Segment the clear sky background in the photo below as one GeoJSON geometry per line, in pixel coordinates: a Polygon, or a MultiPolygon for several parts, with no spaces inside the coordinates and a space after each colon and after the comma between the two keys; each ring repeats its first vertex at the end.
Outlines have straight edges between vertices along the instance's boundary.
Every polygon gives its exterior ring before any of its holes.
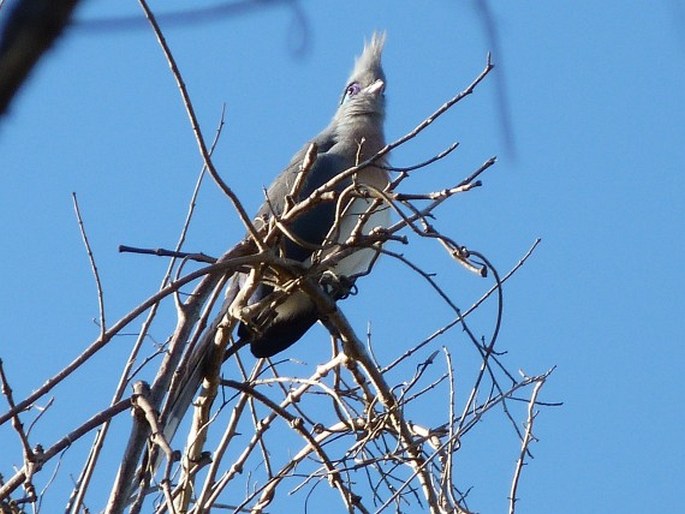
{"type": "MultiPolygon", "coordinates": [[[[437,226],[463,244],[485,253],[503,273],[513,266],[539,236],[543,244],[506,287],[503,331],[498,345],[511,369],[536,374],[556,365],[541,398],[564,406],[542,409],[535,428],[534,460],[525,468],[520,487],[520,513],[615,512],[685,513],[684,368],[685,209],[685,4],[680,1],[490,1],[499,47],[495,49],[474,1],[362,1],[299,1],[297,10],[283,4],[236,15],[188,20],[173,18],[160,21],[183,74],[206,136],[211,139],[225,103],[227,123],[214,158],[219,171],[253,213],[262,201],[262,190],[304,142],[327,125],[355,56],[375,28],[388,31],[384,65],[388,80],[387,138],[400,137],[476,77],[491,50],[497,69],[474,94],[391,158],[401,167],[424,160],[458,140],[461,146],[453,155],[402,184],[405,192],[421,192],[454,184],[494,154],[499,163],[483,177],[485,187],[459,198],[439,212],[437,226]],[[497,92],[503,92],[511,128],[509,145],[497,92]]],[[[98,335],[95,287],[73,213],[71,191],[78,195],[105,290],[108,322],[113,322],[157,289],[165,263],[161,258],[117,254],[118,244],[173,248],[201,162],[174,83],[156,41],[144,22],[113,23],[121,17],[143,18],[136,2],[89,1],[77,12],[75,25],[39,66],[0,124],[0,224],[2,288],[0,354],[19,400],[80,353],[98,335]]],[[[376,340],[388,345],[380,354],[387,361],[452,318],[448,310],[429,294],[424,282],[387,258],[343,309],[362,335],[371,319],[376,340]]],[[[48,445],[67,429],[77,426],[106,402],[132,341],[124,337],[103,351],[76,379],[91,375],[89,387],[66,384],[55,391],[54,413],[36,431],[35,441],[48,445]]],[[[463,488],[474,485],[469,504],[480,512],[503,512],[519,444],[510,430],[489,432],[478,443],[488,459],[474,460],[461,474],[463,488]]],[[[207,181],[186,249],[218,255],[244,234],[228,201],[207,181]]],[[[395,248],[437,275],[459,304],[466,308],[490,285],[449,262],[435,246],[414,240],[408,248],[395,248]]],[[[46,512],[60,511],[70,485],[65,470],[47,498],[46,512]]],[[[297,357],[316,355],[324,331],[318,329],[290,351],[297,357]]],[[[17,449],[16,435],[6,426],[0,427],[0,454],[17,449]]],[[[189,2],[152,2],[157,14],[187,7],[189,2]]],[[[440,344],[467,345],[456,332],[440,344]]],[[[486,334],[492,320],[485,315],[477,328],[486,334]]],[[[97,512],[104,501],[94,496],[89,504],[97,512]]]]}

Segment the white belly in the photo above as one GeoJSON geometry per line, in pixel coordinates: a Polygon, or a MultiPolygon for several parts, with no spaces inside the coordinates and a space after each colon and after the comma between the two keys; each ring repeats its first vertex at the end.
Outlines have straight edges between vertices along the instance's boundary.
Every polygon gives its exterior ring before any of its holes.
{"type": "MultiPolygon", "coordinates": [[[[378,252],[375,248],[370,248],[362,248],[347,256],[340,261],[334,266],[333,270],[336,275],[350,277],[368,272],[375,259],[378,252]]],[[[338,242],[345,243],[350,236],[357,225],[358,220],[358,216],[365,213],[371,204],[372,200],[361,198],[356,198],[348,208],[341,221],[338,242]]],[[[381,206],[381,208],[373,212],[368,218],[362,229],[362,233],[366,235],[370,234],[375,228],[387,228],[390,224],[390,209],[386,206],[381,206]]]]}

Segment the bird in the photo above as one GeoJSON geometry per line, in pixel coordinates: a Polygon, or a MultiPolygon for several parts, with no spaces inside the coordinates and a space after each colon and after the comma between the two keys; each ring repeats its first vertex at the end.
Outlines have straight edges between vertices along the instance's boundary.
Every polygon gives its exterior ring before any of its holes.
{"type": "MultiPolygon", "coordinates": [[[[306,155],[313,142],[316,149],[315,159],[307,173],[296,201],[306,199],[313,191],[338,175],[373,156],[385,146],[384,132],[386,79],[381,63],[381,56],[385,38],[384,34],[375,33],[358,58],[345,86],[336,112],[328,126],[298,151],[288,165],[267,190],[265,203],[257,213],[256,226],[260,228],[274,216],[281,215],[286,204],[286,196],[291,192],[306,155]]],[[[251,352],[258,358],[270,357],[286,349],[300,339],[318,319],[316,307],[304,291],[295,291],[266,315],[264,324],[255,319],[252,323],[241,322],[238,328],[239,341],[249,341],[251,352]]],[[[336,215],[336,204],[330,201],[317,204],[295,219],[287,231],[295,236],[297,242],[285,236],[282,243],[282,256],[305,263],[309,262],[316,248],[324,242],[335,223],[336,215]]],[[[361,248],[336,264],[331,271],[333,276],[353,282],[355,277],[369,270],[378,252],[372,248],[361,248]]],[[[384,160],[359,170],[354,176],[341,181],[335,189],[339,193],[354,181],[381,191],[389,184],[389,177],[384,160]]],[[[337,241],[343,243],[350,236],[361,215],[365,215],[371,204],[370,199],[357,197],[345,205],[338,227],[337,241]]],[[[389,208],[382,206],[372,212],[364,224],[363,233],[389,225],[389,208]]],[[[248,303],[258,302],[274,291],[274,286],[261,282],[248,303]]],[[[334,297],[344,294],[335,292],[334,297]]]]}
{"type": "MultiPolygon", "coordinates": [[[[316,154],[294,201],[305,200],[318,188],[342,173],[374,157],[385,145],[384,131],[386,78],[380,61],[385,40],[385,33],[374,33],[359,56],[343,90],[337,110],[327,127],[303,146],[267,190],[265,202],[254,218],[254,227],[259,231],[283,213],[308,153],[316,148],[316,154]]],[[[389,225],[390,213],[388,205],[376,205],[371,198],[352,194],[350,201],[341,206],[336,201],[326,201],[315,204],[293,220],[287,228],[288,237],[283,236],[277,244],[283,257],[309,266],[319,256],[317,250],[334,231],[337,243],[344,243],[363,220],[361,232],[367,234],[389,225]]],[[[240,319],[237,331],[238,339],[226,352],[224,359],[247,344],[256,358],[272,357],[296,343],[320,318],[316,306],[304,291],[296,289],[248,320],[240,319]]],[[[169,395],[163,411],[165,420],[164,436],[171,441],[205,374],[210,352],[199,344],[189,358],[185,373],[174,393],[169,395]]],[[[352,286],[357,277],[369,272],[379,253],[378,246],[361,246],[336,262],[329,271],[338,286],[324,288],[334,300],[339,300],[352,286]]],[[[335,192],[339,193],[352,184],[380,191],[386,189],[390,182],[385,157],[380,157],[335,185],[335,192]]],[[[264,277],[254,289],[247,303],[253,306],[278,290],[278,284],[268,277],[264,277]]],[[[239,273],[226,295],[225,308],[233,301],[245,285],[246,274],[239,273]]]]}

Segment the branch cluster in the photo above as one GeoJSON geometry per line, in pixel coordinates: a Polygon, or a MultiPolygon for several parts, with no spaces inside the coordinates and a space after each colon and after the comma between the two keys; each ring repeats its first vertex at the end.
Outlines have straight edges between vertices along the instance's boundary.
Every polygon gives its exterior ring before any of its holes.
{"type": "Polygon", "coordinates": [[[301,493],[306,504],[316,503],[319,491],[332,489],[347,512],[407,511],[422,508],[432,513],[468,513],[468,476],[458,464],[459,451],[482,420],[496,412],[503,414],[522,443],[513,463],[509,510],[513,514],[522,470],[536,436],[532,432],[540,389],[552,370],[533,376],[511,373],[495,348],[502,319],[503,284],[527,259],[539,242],[502,278],[487,258],[436,227],[437,207],[482,185],[481,176],[496,163],[492,157],[461,180],[438,191],[415,193],[398,192],[405,178],[450,155],[457,143],[419,164],[391,169],[397,176],[385,191],[357,184],[353,177],[364,167],[382,162],[391,150],[411,141],[435,120],[473,92],[494,66],[489,60],[473,82],[402,137],[299,201],[294,201],[317,152],[311,148],[283,213],[262,224],[254,223],[212,163],[211,154],[222,130],[223,115],[213,144],[207,146],[177,66],[147,5],[141,2],[178,84],[204,163],[176,249],[123,249],[172,258],[158,292],[107,328],[104,295],[75,195],[76,215],[97,284],[101,330],[99,337],[71,364],[22,401],[16,403],[0,361],[0,379],[8,410],[0,415],[0,425],[11,421],[24,461],[0,487],[0,509],[13,513],[38,500],[34,479],[45,464],[95,428],[99,428],[67,504],[66,513],[83,512],[97,465],[106,446],[111,419],[129,409],[134,413],[131,431],[106,508],[106,512],[208,512],[216,507],[232,512],[264,512],[287,494],[301,493]],[[362,247],[386,255],[418,273],[454,314],[453,320],[397,356],[390,364],[375,362],[372,339],[364,345],[329,293],[333,265],[362,247]],[[35,403],[145,314],[110,405],[47,449],[31,443],[31,433],[21,422],[35,403]],[[275,362],[245,358],[233,336],[236,323],[265,315],[293,292],[304,292],[314,301],[331,338],[331,357],[311,370],[289,360],[275,362]],[[364,216],[345,244],[337,244],[337,222],[308,267],[278,255],[279,240],[296,237],[287,230],[292,221],[322,201],[336,201],[340,213],[353,197],[367,199],[367,216],[377,209],[392,209],[396,221],[391,227],[364,234],[364,216]],[[181,252],[204,173],[208,172],[234,206],[249,235],[219,258],[181,252]],[[465,311],[441,288],[436,278],[393,249],[418,237],[437,242],[455,262],[482,277],[492,277],[492,287],[465,311]],[[175,400],[193,375],[203,379],[183,451],[168,424],[175,400]],[[143,356],[143,343],[164,300],[173,301],[178,321],[160,355],[143,356]],[[458,326],[478,358],[477,370],[463,373],[454,368],[454,347],[438,346],[439,337],[458,326]],[[487,298],[494,298],[497,313],[489,338],[476,337],[467,319],[487,298]],[[256,283],[266,280],[275,286],[274,293],[258,304],[246,304],[256,283]],[[224,289],[238,273],[246,277],[241,288],[219,305],[224,289]],[[139,370],[159,365],[150,386],[136,380],[139,370]],[[336,184],[351,177],[352,185],[336,194],[336,184]],[[420,405],[435,404],[435,415],[427,417],[420,405]],[[192,293],[182,297],[179,291],[192,286],[192,293]],[[205,264],[187,272],[192,261],[205,264]],[[135,383],[133,395],[125,393],[135,383]],[[474,376],[468,383],[461,376],[474,376]]]}

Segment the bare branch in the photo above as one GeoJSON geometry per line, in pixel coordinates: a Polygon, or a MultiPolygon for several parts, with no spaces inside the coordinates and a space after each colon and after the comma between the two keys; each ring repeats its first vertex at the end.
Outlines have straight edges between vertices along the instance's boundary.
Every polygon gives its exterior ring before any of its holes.
{"type": "Polygon", "coordinates": [[[465,97],[471,95],[493,68],[491,58],[471,83],[401,137],[363,161],[363,141],[358,143],[357,163],[307,195],[302,194],[321,150],[314,144],[296,155],[302,160],[299,171],[294,168],[285,199],[266,198],[266,216],[253,222],[211,161],[223,124],[223,111],[214,142],[208,147],[180,70],[146,0],[138,0],[175,80],[203,163],[175,249],[121,246],[119,251],[171,258],[158,291],[109,327],[105,323],[104,294],[75,194],[72,202],[96,281],[100,311],[100,334],[73,361],[24,400],[16,404],[0,361],[0,381],[10,409],[0,416],[0,424],[11,421],[25,458],[9,480],[0,485],[0,503],[24,485],[22,502],[40,502],[52,478],[37,496],[38,472],[53,458],[53,478],[61,466],[61,454],[73,441],[96,426],[102,426],[91,447],[66,509],[69,514],[80,513],[100,455],[111,447],[110,419],[132,406],[133,419],[105,511],[109,514],[150,512],[199,514],[221,509],[236,512],[266,513],[284,492],[301,495],[306,510],[316,494],[334,495],[346,512],[414,511],[417,507],[432,514],[468,513],[467,493],[459,488],[468,475],[454,461],[482,421],[497,416],[522,442],[510,489],[510,514],[514,513],[517,489],[533,438],[533,423],[539,407],[554,404],[537,401],[539,388],[550,373],[520,377],[512,372],[512,354],[498,342],[503,321],[504,284],[529,259],[540,240],[501,279],[491,260],[445,229],[438,207],[484,185],[483,175],[496,164],[493,156],[458,180],[431,191],[396,191],[413,171],[425,169],[454,152],[458,143],[414,164],[393,168],[387,161],[389,152],[412,140],[465,97]],[[380,253],[393,257],[389,264],[402,263],[428,283],[428,294],[415,300],[445,302],[454,317],[424,340],[389,344],[367,333],[367,349],[340,309],[342,299],[357,292],[357,279],[368,273],[380,253]],[[109,406],[45,451],[38,445],[31,449],[32,434],[20,422],[28,408],[79,369],[145,313],[109,406]],[[241,351],[249,342],[238,324],[259,330],[260,322],[287,311],[293,293],[309,300],[331,339],[331,356],[318,365],[288,357],[249,365],[241,351]],[[231,202],[248,233],[244,240],[217,259],[200,252],[188,252],[183,249],[205,170],[231,202]],[[476,302],[441,287],[446,277],[428,272],[422,258],[410,259],[392,246],[413,244],[418,239],[431,243],[431,251],[446,251],[457,268],[491,277],[494,283],[476,302]],[[313,244],[292,222],[325,201],[335,221],[321,244],[313,244]],[[399,173],[387,188],[364,184],[358,174],[367,165],[399,173]],[[373,254],[369,268],[353,276],[337,276],[342,265],[361,254],[373,254]],[[281,257],[282,242],[293,241],[312,252],[306,263],[281,257]],[[381,209],[396,214],[387,228],[370,230],[368,224],[381,209]],[[462,333],[451,335],[449,347],[426,347],[458,324],[462,333]],[[173,449],[176,429],[186,427],[184,452],[173,449]],[[496,301],[486,316],[468,317],[494,295],[496,301]],[[167,315],[175,316],[175,327],[160,335],[152,330],[169,322],[167,315]],[[251,301],[261,285],[274,290],[259,301],[251,301]],[[145,340],[155,341],[150,354],[140,355],[145,340]],[[136,381],[131,399],[120,400],[128,386],[136,381]],[[193,405],[193,418],[187,427],[180,422],[193,405]],[[383,343],[385,352],[373,355],[372,347],[383,343]],[[346,224],[353,204],[357,221],[346,224]],[[444,354],[445,368],[435,359],[444,354]],[[150,386],[139,381],[154,376],[150,386]],[[199,269],[191,261],[210,264],[199,269]],[[426,405],[435,406],[427,417],[426,405]]]}
{"type": "Polygon", "coordinates": [[[217,185],[231,201],[240,219],[246,228],[252,239],[259,249],[263,249],[264,245],[244,207],[230,187],[222,179],[215,168],[207,147],[189,95],[174,58],[159,27],[153,14],[149,8],[145,0],[138,0],[156,36],[171,70],[183,100],[201,156],[208,171],[217,185]]]}
{"type": "Polygon", "coordinates": [[[99,274],[92,250],[86,233],[77,198],[76,193],[72,191],[72,196],[74,208],[78,223],[79,229],[84,245],[86,249],[90,264],[94,277],[97,289],[97,293],[99,312],[100,321],[99,323],[101,331],[101,339],[104,335],[106,330],[104,296],[101,282],[99,274]]]}
{"type": "Polygon", "coordinates": [[[517,491],[520,478],[524,463],[525,457],[528,452],[529,444],[535,439],[532,433],[533,425],[536,416],[535,407],[538,395],[541,388],[545,384],[546,376],[542,376],[535,383],[528,406],[528,411],[527,420],[525,424],[525,432],[522,440],[520,453],[516,465],[511,487],[509,509],[509,514],[515,514],[515,506],[517,499],[517,491]]]}
{"type": "MultiPolygon", "coordinates": [[[[36,460],[35,456],[30,444],[22,423],[17,412],[12,418],[12,424],[19,437],[22,447],[25,466],[36,460]]],[[[11,410],[15,410],[15,405],[12,388],[10,386],[5,373],[2,359],[0,359],[0,380],[1,392],[4,395],[11,410]]]]}
{"type": "Polygon", "coordinates": [[[108,420],[126,410],[131,406],[131,399],[125,399],[95,415],[82,425],[65,436],[39,455],[36,455],[35,462],[23,467],[11,478],[0,487],[0,501],[4,500],[31,475],[41,468],[43,464],[68,447],[81,437],[108,420]]]}

